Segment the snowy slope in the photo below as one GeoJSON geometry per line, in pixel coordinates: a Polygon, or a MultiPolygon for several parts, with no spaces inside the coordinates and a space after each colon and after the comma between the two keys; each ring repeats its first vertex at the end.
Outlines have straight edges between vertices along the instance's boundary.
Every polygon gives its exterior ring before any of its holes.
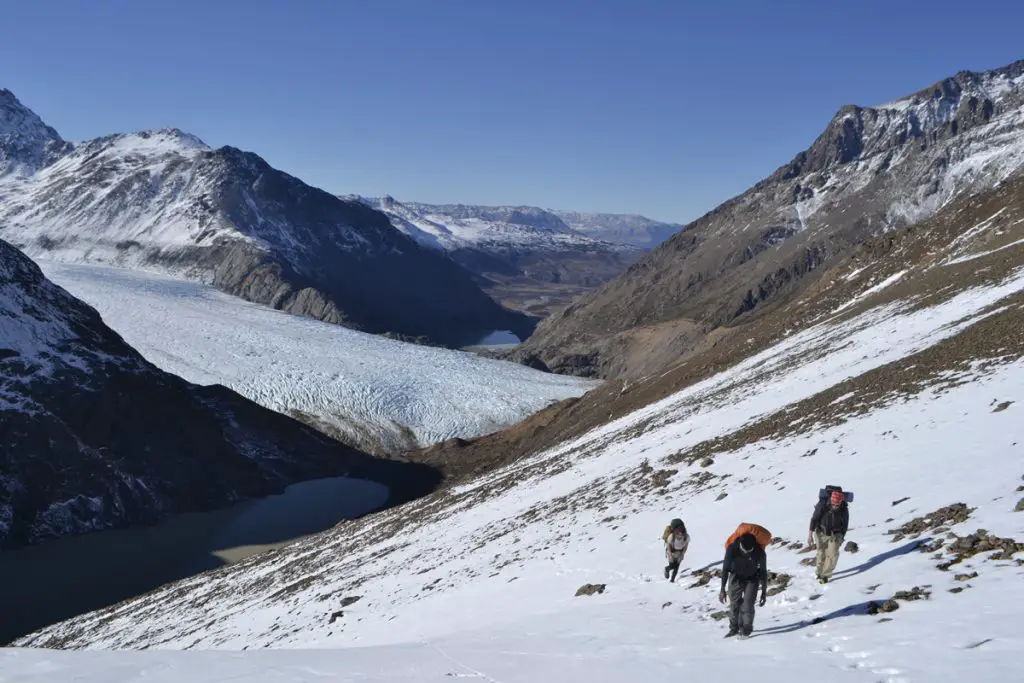
{"type": "MultiPolygon", "coordinates": [[[[109,610],[53,627],[19,644],[84,648],[357,648],[308,655],[309,672],[298,671],[297,654],[267,652],[268,680],[330,675],[398,680],[412,668],[437,678],[448,674],[492,680],[664,680],[673,675],[759,675],[771,681],[844,672],[854,680],[962,680],[973,671],[994,679],[1011,675],[1023,639],[1017,626],[1022,553],[998,560],[988,551],[943,569],[976,529],[1023,544],[1024,516],[1013,510],[1020,495],[1024,426],[1014,416],[1024,401],[1024,363],[1017,330],[1024,315],[1024,268],[1015,267],[1003,277],[937,298],[886,301],[884,288],[804,329],[718,375],[561,445],[395,511],[354,522],[269,557],[252,559],[209,576],[191,579],[109,610]],[[762,523],[782,540],[769,550],[770,570],[788,575],[791,582],[758,612],[755,638],[745,643],[723,641],[715,578],[700,586],[701,570],[714,570],[726,536],[741,520],[762,523]],[[848,539],[860,544],[858,554],[843,553],[836,581],[821,588],[798,550],[819,486],[836,482],[857,493],[848,539]],[[660,530],[673,515],[685,518],[693,539],[679,586],[661,580],[660,530]],[[973,508],[967,519],[893,535],[898,526],[959,501],[973,508]],[[931,595],[924,601],[899,600],[898,612],[870,616],[867,607],[919,586],[931,595]],[[963,344],[1002,325],[1012,334],[964,356],[963,344]],[[573,597],[583,583],[607,584],[603,595],[573,597]]],[[[120,661],[131,667],[188,666],[189,655],[153,654],[120,661]]],[[[51,655],[15,652],[8,657],[45,658],[51,655]]],[[[235,659],[225,666],[253,666],[235,659]]]]}
{"type": "Polygon", "coordinates": [[[232,297],[207,286],[157,275],[96,266],[72,265],[41,261],[46,275],[99,310],[105,321],[155,365],[197,384],[222,384],[264,406],[300,418],[371,451],[394,453],[455,437],[471,437],[496,430],[519,421],[554,401],[579,395],[597,383],[543,373],[515,364],[485,359],[473,354],[403,343],[276,311],[232,297]]]}

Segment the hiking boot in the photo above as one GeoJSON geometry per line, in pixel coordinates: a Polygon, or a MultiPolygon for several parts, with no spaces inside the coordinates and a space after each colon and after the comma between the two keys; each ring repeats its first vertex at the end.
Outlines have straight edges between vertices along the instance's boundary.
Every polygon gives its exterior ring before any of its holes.
{"type": "Polygon", "coordinates": [[[669,579],[670,573],[670,569],[669,567],[665,567],[664,572],[664,577],[665,579],[669,579]]]}
{"type": "Polygon", "coordinates": [[[739,633],[739,630],[734,628],[730,628],[724,638],[729,638],[735,636],[739,633]]]}
{"type": "Polygon", "coordinates": [[[829,580],[828,577],[819,577],[819,583],[823,585],[828,583],[829,580]]]}
{"type": "Polygon", "coordinates": [[[743,638],[748,638],[750,637],[752,633],[752,629],[745,629],[741,631],[740,636],[743,638]]]}

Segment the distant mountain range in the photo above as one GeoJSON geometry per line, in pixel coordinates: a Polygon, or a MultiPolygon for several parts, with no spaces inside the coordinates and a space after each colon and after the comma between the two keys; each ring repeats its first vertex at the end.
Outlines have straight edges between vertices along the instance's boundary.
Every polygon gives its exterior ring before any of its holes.
{"type": "Polygon", "coordinates": [[[351,195],[343,198],[361,202],[388,215],[393,225],[423,246],[443,252],[477,276],[477,281],[493,296],[507,304],[542,316],[583,292],[600,285],[619,274],[646,251],[673,235],[681,226],[662,223],[634,215],[562,212],[527,206],[438,205],[413,202],[400,202],[391,197],[370,198],[351,195]]]}

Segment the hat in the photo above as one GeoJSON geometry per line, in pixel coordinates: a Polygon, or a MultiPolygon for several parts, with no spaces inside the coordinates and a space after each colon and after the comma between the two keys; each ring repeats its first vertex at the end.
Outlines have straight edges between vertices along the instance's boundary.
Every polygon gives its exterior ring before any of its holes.
{"type": "Polygon", "coordinates": [[[843,492],[839,491],[832,491],[830,501],[832,505],[840,505],[845,501],[845,497],[843,492]]]}
{"type": "Polygon", "coordinates": [[[753,551],[756,544],[756,539],[750,534],[744,534],[738,541],[740,550],[745,554],[749,554],[753,551]]]}

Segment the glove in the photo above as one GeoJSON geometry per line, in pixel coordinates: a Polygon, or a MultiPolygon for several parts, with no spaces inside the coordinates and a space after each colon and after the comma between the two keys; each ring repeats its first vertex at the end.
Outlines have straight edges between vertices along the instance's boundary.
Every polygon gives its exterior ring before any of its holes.
{"type": "Polygon", "coordinates": [[[813,535],[813,533],[809,533],[807,543],[808,546],[812,548],[815,546],[813,535]]]}
{"type": "Polygon", "coordinates": [[[721,590],[719,594],[719,599],[720,603],[725,604],[726,602],[726,594],[725,590],[721,590]]]}
{"type": "Polygon", "coordinates": [[[760,599],[758,605],[761,607],[765,606],[766,602],[767,596],[765,591],[761,591],[760,599]]]}

